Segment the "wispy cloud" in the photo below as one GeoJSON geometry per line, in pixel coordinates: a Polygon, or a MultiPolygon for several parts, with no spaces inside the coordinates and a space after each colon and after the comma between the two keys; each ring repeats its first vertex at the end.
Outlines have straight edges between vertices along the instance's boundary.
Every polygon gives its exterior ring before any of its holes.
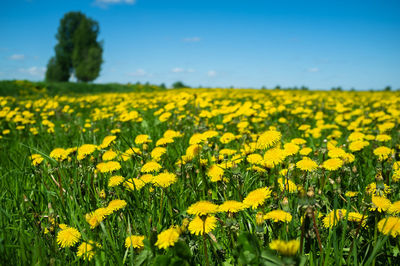
{"type": "Polygon", "coordinates": [[[19,71],[20,73],[27,74],[31,76],[39,77],[43,77],[45,73],[46,69],[45,67],[41,67],[33,66],[34,67],[26,68],[20,68],[19,71]]]}
{"type": "Polygon", "coordinates": [[[135,72],[129,73],[128,72],[128,76],[142,77],[147,76],[150,74],[148,73],[143,69],[137,69],[135,72]]]}
{"type": "Polygon", "coordinates": [[[217,74],[218,73],[214,70],[209,70],[207,73],[208,76],[211,77],[215,77],[217,74]]]}
{"type": "Polygon", "coordinates": [[[121,4],[125,4],[132,5],[136,3],[136,0],[95,0],[94,5],[95,5],[102,8],[106,8],[110,5],[121,4]]]}
{"type": "Polygon", "coordinates": [[[25,59],[25,55],[21,54],[14,54],[10,56],[7,58],[10,60],[21,60],[25,59]]]}
{"type": "Polygon", "coordinates": [[[316,67],[312,67],[314,68],[309,68],[307,71],[312,73],[319,72],[320,69],[316,67]]]}
{"type": "Polygon", "coordinates": [[[183,38],[183,41],[186,42],[198,42],[202,39],[201,38],[196,36],[197,37],[189,37],[183,38]]]}
{"type": "Polygon", "coordinates": [[[176,73],[191,73],[195,72],[195,70],[190,68],[189,69],[179,68],[181,67],[177,67],[172,69],[171,68],[171,72],[176,73]]]}

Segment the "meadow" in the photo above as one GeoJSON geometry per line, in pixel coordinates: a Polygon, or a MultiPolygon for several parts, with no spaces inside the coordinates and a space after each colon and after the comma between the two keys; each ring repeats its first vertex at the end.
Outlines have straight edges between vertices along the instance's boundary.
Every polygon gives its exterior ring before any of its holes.
{"type": "Polygon", "coordinates": [[[0,264],[49,265],[91,264],[105,265],[400,265],[400,195],[399,191],[400,169],[399,149],[400,92],[360,92],[221,89],[180,89],[161,91],[49,95],[44,92],[29,95],[0,97],[0,203],[0,264]]]}

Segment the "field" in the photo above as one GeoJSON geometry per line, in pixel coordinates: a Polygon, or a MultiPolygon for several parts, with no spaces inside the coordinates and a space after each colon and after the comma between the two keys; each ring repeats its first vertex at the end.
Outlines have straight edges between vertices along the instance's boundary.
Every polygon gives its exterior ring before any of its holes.
{"type": "Polygon", "coordinates": [[[90,264],[182,265],[400,265],[400,195],[399,191],[400,169],[400,92],[342,92],[224,89],[181,89],[149,92],[74,94],[48,96],[44,93],[28,95],[0,97],[0,203],[0,264],[49,265],[90,264]]]}

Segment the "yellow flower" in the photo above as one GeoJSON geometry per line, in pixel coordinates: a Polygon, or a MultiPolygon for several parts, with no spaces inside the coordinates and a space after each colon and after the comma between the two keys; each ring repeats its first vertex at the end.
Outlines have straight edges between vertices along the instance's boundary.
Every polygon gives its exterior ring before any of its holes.
{"type": "Polygon", "coordinates": [[[164,137],[160,138],[158,141],[157,139],[156,146],[163,146],[167,144],[175,142],[174,141],[174,139],[173,138],[169,138],[164,137]]]}
{"type": "Polygon", "coordinates": [[[393,214],[399,214],[400,212],[400,201],[395,201],[397,202],[392,203],[388,210],[388,213],[393,214]]]}
{"type": "Polygon", "coordinates": [[[144,247],[144,245],[143,241],[145,237],[144,236],[136,235],[130,235],[132,236],[128,236],[125,241],[125,247],[128,248],[132,247],[135,248],[140,248],[144,247]]]}
{"type": "Polygon", "coordinates": [[[393,216],[385,218],[384,218],[379,221],[377,225],[379,231],[384,234],[386,235],[391,234],[392,237],[396,237],[396,236],[400,235],[400,218],[398,217],[391,217],[393,216]]]}
{"type": "Polygon", "coordinates": [[[82,257],[85,260],[90,261],[93,257],[95,254],[95,249],[96,247],[100,249],[101,245],[93,241],[89,241],[87,242],[83,242],[78,248],[77,255],[78,257],[82,257]]]}
{"type": "Polygon", "coordinates": [[[35,166],[39,165],[44,159],[40,154],[33,154],[30,156],[31,162],[32,160],[32,165],[35,166]]]}
{"type": "Polygon", "coordinates": [[[274,145],[281,140],[281,133],[275,130],[270,130],[261,134],[257,140],[257,148],[260,149],[265,149],[270,147],[274,145]]]}
{"type": "Polygon", "coordinates": [[[57,237],[57,242],[62,248],[74,246],[79,240],[81,237],[81,236],[80,232],[76,229],[72,227],[63,227],[65,228],[58,232],[57,237]]]}
{"type": "MultiPolygon", "coordinates": [[[[124,182],[124,186],[128,189],[132,191],[137,190],[139,190],[145,186],[146,182],[145,183],[142,179],[134,178],[130,178],[124,182]]],[[[152,177],[154,176],[150,175],[148,175],[152,177]]]]}
{"type": "Polygon", "coordinates": [[[300,149],[299,146],[293,143],[286,143],[284,146],[284,150],[287,156],[288,155],[292,155],[296,154],[299,150],[300,149]]]}
{"type": "Polygon", "coordinates": [[[166,148],[161,147],[157,147],[153,149],[151,153],[151,157],[156,161],[159,161],[162,155],[166,153],[166,148]]]}
{"type": "Polygon", "coordinates": [[[109,179],[108,186],[109,187],[113,187],[117,186],[123,182],[124,181],[124,177],[120,176],[116,175],[118,176],[113,176],[109,179]]]}
{"type": "Polygon", "coordinates": [[[358,196],[356,195],[360,192],[347,191],[345,194],[346,197],[353,197],[358,196]]]}
{"type": "Polygon", "coordinates": [[[113,200],[110,202],[109,203],[107,207],[108,210],[114,212],[114,211],[118,211],[120,209],[124,208],[127,204],[125,200],[115,199],[117,200],[113,200]]]}
{"type": "Polygon", "coordinates": [[[117,158],[117,153],[111,150],[109,150],[105,152],[102,156],[102,160],[104,161],[108,161],[113,160],[116,156],[117,158]]]}
{"type": "Polygon", "coordinates": [[[262,164],[263,160],[263,157],[259,154],[249,154],[247,157],[247,161],[251,164],[255,164],[259,165],[262,164]]]}
{"type": "Polygon", "coordinates": [[[318,166],[316,162],[315,162],[309,158],[308,157],[304,157],[304,158],[296,163],[296,167],[304,171],[311,171],[309,172],[316,170],[318,166]]]}
{"type": "Polygon", "coordinates": [[[382,195],[384,196],[390,193],[391,191],[391,189],[388,185],[384,184],[380,185],[382,186],[376,186],[378,185],[374,182],[369,184],[368,184],[366,188],[366,193],[370,195],[382,196],[382,195]]]}
{"type": "Polygon", "coordinates": [[[282,210],[274,210],[265,214],[263,218],[266,220],[271,220],[274,222],[278,222],[280,221],[288,223],[292,220],[292,215],[289,213],[282,210]]]}
{"type": "Polygon", "coordinates": [[[80,160],[84,159],[86,156],[91,154],[96,150],[97,146],[92,144],[85,144],[81,146],[78,149],[77,159],[80,160]]]}
{"type": "Polygon", "coordinates": [[[283,162],[286,157],[286,152],[283,150],[279,148],[273,148],[268,150],[267,150],[264,155],[262,163],[263,166],[268,168],[272,168],[279,164],[283,162]]]}
{"type": "Polygon", "coordinates": [[[188,215],[189,214],[198,215],[203,215],[212,214],[218,212],[218,205],[208,201],[198,201],[190,206],[187,210],[188,215]]]}
{"type": "Polygon", "coordinates": [[[144,134],[136,136],[135,140],[135,144],[137,144],[138,145],[147,143],[151,142],[151,140],[149,136],[144,134]]]}
{"type": "Polygon", "coordinates": [[[331,158],[333,159],[329,159],[323,162],[322,167],[329,171],[334,171],[338,169],[343,166],[343,161],[341,159],[335,158],[331,158]]]}
{"type": "Polygon", "coordinates": [[[312,149],[308,147],[304,147],[306,148],[302,148],[299,153],[304,156],[306,156],[313,151],[312,150],[312,149]]]}
{"type": "Polygon", "coordinates": [[[259,205],[262,205],[265,201],[267,199],[271,197],[271,192],[270,188],[266,187],[262,187],[264,188],[261,188],[251,191],[243,201],[244,204],[248,207],[252,207],[252,209],[256,209],[259,205]]]}
{"type": "Polygon", "coordinates": [[[103,162],[98,164],[96,167],[101,173],[110,173],[120,169],[121,167],[120,163],[115,161],[110,161],[106,162],[103,162]]]}
{"type": "Polygon", "coordinates": [[[220,167],[219,166],[214,164],[214,165],[211,166],[207,172],[207,176],[209,176],[211,180],[211,182],[214,182],[221,181],[224,173],[224,170],[220,167]]]}
{"type": "Polygon", "coordinates": [[[363,218],[363,215],[361,213],[355,212],[349,212],[348,215],[348,221],[350,221],[360,223],[362,219],[362,226],[365,227],[366,225],[366,223],[368,216],[366,215],[365,214],[363,218]]]}
{"type": "Polygon", "coordinates": [[[101,144],[98,146],[100,149],[104,149],[110,146],[110,145],[116,138],[116,136],[112,135],[108,136],[106,136],[103,140],[101,144]]]}
{"type": "Polygon", "coordinates": [[[176,182],[177,182],[177,178],[175,174],[167,172],[163,172],[165,173],[161,173],[153,177],[152,182],[155,186],[156,186],[164,188],[168,187],[172,184],[176,182]]]}
{"type": "Polygon", "coordinates": [[[306,143],[306,140],[305,140],[301,138],[295,138],[291,140],[291,143],[298,145],[302,145],[306,143]]]}
{"type": "Polygon", "coordinates": [[[336,211],[332,211],[326,215],[324,219],[323,220],[324,227],[328,228],[332,228],[334,226],[341,220],[345,217],[347,212],[346,209],[337,209],[336,211]]]}
{"type": "Polygon", "coordinates": [[[349,150],[353,152],[362,150],[363,148],[369,145],[369,142],[368,141],[358,140],[357,141],[351,142],[349,145],[349,150]]]}
{"type": "Polygon", "coordinates": [[[226,133],[225,133],[221,136],[220,141],[221,143],[225,144],[229,143],[234,140],[236,139],[235,135],[229,132],[228,132],[226,133]]]}
{"type": "Polygon", "coordinates": [[[159,118],[160,122],[164,122],[168,120],[171,116],[172,114],[170,112],[166,112],[162,114],[159,116],[159,118]]]}
{"type": "Polygon", "coordinates": [[[273,240],[269,245],[270,249],[278,251],[281,254],[287,256],[294,256],[297,252],[300,246],[300,241],[298,240],[292,240],[288,241],[280,240],[273,240]]]}
{"type": "Polygon", "coordinates": [[[142,166],[141,171],[143,173],[157,172],[163,167],[160,164],[154,161],[149,161],[151,162],[148,162],[142,166]]]}
{"type": "Polygon", "coordinates": [[[177,131],[171,130],[166,130],[168,131],[164,132],[163,137],[165,138],[169,138],[174,139],[172,138],[182,137],[183,135],[183,134],[177,131]]]}
{"type": "Polygon", "coordinates": [[[391,205],[391,204],[390,200],[385,197],[375,196],[373,194],[372,199],[373,206],[369,209],[373,211],[376,210],[379,212],[384,212],[388,210],[391,205]]]}
{"type": "Polygon", "coordinates": [[[158,233],[157,241],[155,244],[157,247],[161,249],[161,248],[165,249],[171,246],[174,246],[175,244],[179,239],[179,234],[177,229],[173,227],[169,228],[170,229],[165,230],[159,234],[158,233]]]}
{"type": "Polygon", "coordinates": [[[378,159],[382,161],[382,160],[386,160],[392,152],[393,151],[389,148],[384,146],[380,146],[382,147],[375,148],[373,152],[377,157],[378,155],[378,159]]]}
{"type": "Polygon", "coordinates": [[[52,150],[50,154],[50,157],[58,161],[62,161],[64,160],[68,157],[68,153],[65,149],[61,148],[56,148],[52,150]]]}
{"type": "Polygon", "coordinates": [[[226,201],[218,207],[218,211],[221,212],[228,212],[235,213],[242,210],[246,208],[246,204],[245,206],[242,202],[240,202],[233,200],[230,200],[226,201]]]}
{"type": "Polygon", "coordinates": [[[204,217],[204,219],[198,216],[196,216],[189,224],[188,228],[191,234],[200,235],[206,234],[210,232],[216,227],[217,223],[217,219],[213,216],[208,216],[204,217]]]}
{"type": "Polygon", "coordinates": [[[278,178],[278,183],[281,191],[288,191],[290,193],[296,193],[297,191],[297,186],[292,180],[288,179],[278,178]]]}

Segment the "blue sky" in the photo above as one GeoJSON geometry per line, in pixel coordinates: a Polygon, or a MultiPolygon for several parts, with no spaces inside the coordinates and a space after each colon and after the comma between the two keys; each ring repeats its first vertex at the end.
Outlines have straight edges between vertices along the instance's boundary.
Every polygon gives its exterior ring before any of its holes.
{"type": "Polygon", "coordinates": [[[178,80],[193,86],[226,87],[230,86],[259,88],[264,85],[269,88],[279,85],[284,87],[305,85],[313,89],[329,89],[334,86],[341,86],[345,89],[380,89],[388,85],[396,89],[400,87],[400,1],[377,0],[347,1],[303,1],[201,0],[91,0],[87,1],[37,0],[1,0],[0,19],[0,79],[21,79],[38,80],[43,79],[46,65],[50,57],[54,55],[55,37],[60,20],[65,13],[71,11],[80,11],[99,22],[101,31],[99,39],[104,41],[104,62],[100,76],[95,82],[145,82],[170,84],[178,80]]]}

